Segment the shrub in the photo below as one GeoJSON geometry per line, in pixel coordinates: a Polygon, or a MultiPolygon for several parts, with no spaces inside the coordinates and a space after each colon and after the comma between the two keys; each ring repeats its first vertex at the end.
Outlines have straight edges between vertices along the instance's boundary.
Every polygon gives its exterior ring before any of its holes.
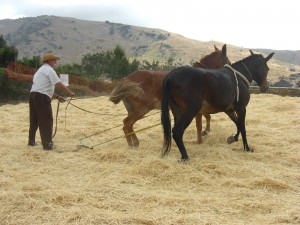
{"type": "Polygon", "coordinates": [[[23,101],[28,99],[28,97],[30,90],[31,86],[31,82],[26,81],[22,80],[8,79],[8,77],[5,71],[6,70],[0,69],[0,90],[1,88],[0,97],[0,101],[2,102],[6,102],[10,100],[14,100],[23,101]]]}

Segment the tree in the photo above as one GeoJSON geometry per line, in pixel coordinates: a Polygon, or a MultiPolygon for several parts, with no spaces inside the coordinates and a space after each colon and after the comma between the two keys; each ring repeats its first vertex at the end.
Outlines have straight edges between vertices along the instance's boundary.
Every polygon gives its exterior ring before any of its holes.
{"type": "Polygon", "coordinates": [[[111,52],[112,58],[110,62],[110,68],[108,72],[110,76],[110,78],[114,80],[119,79],[125,76],[129,73],[129,61],[126,56],[125,52],[118,44],[115,49],[111,52]]]}
{"type": "Polygon", "coordinates": [[[99,79],[102,75],[113,80],[117,80],[122,78],[126,76],[132,72],[139,69],[150,70],[171,70],[177,66],[173,64],[175,59],[169,58],[165,64],[161,65],[160,66],[159,61],[154,61],[151,63],[144,59],[142,63],[136,59],[133,59],[131,63],[129,59],[128,59],[124,50],[121,46],[117,45],[113,50],[105,52],[103,51],[99,53],[91,54],[90,53],[83,56],[81,63],[81,65],[74,64],[72,65],[63,65],[56,68],[61,72],[71,73],[73,74],[82,75],[94,79],[99,79]]]}
{"type": "Polygon", "coordinates": [[[148,70],[156,70],[160,69],[159,65],[159,61],[152,61],[152,63],[148,62],[150,61],[144,60],[143,61],[141,65],[141,69],[148,70]]]}
{"type": "Polygon", "coordinates": [[[2,48],[6,47],[6,41],[5,41],[3,36],[1,33],[0,40],[0,48],[2,48]]]}
{"type": "Polygon", "coordinates": [[[31,59],[27,57],[23,57],[23,59],[22,60],[18,60],[17,63],[27,66],[31,67],[38,68],[41,66],[41,60],[40,56],[33,56],[31,59]]]}
{"type": "Polygon", "coordinates": [[[5,40],[4,39],[3,35],[1,33],[0,38],[0,67],[5,67],[10,63],[8,62],[16,61],[18,54],[18,53],[17,49],[13,46],[8,46],[5,40]]]}
{"type": "Polygon", "coordinates": [[[81,65],[74,63],[72,64],[66,64],[60,65],[56,67],[56,71],[58,71],[60,73],[64,73],[80,76],[84,76],[84,73],[81,65]]]}
{"type": "Polygon", "coordinates": [[[96,78],[100,77],[100,75],[104,74],[108,63],[110,59],[110,55],[108,53],[102,52],[100,53],[92,54],[88,54],[83,57],[82,60],[82,68],[84,73],[91,77],[96,78]]]}
{"type": "Polygon", "coordinates": [[[140,64],[135,58],[131,64],[128,59],[124,50],[118,45],[112,51],[102,52],[94,54],[88,54],[83,57],[82,62],[82,68],[84,73],[93,78],[99,78],[102,74],[109,78],[115,80],[124,77],[129,73],[139,68],[140,64]]]}

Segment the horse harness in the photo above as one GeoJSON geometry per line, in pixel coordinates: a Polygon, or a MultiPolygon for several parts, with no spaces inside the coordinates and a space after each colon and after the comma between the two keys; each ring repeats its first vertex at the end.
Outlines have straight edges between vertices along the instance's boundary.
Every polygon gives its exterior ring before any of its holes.
{"type": "Polygon", "coordinates": [[[250,76],[250,79],[253,80],[252,74],[251,74],[246,65],[242,62],[242,64],[245,68],[250,76]]]}
{"type": "MultiPolygon", "coordinates": [[[[236,82],[237,88],[236,86],[237,92],[237,103],[239,100],[239,85],[237,77],[237,75],[246,83],[248,88],[250,88],[250,84],[246,77],[243,74],[236,70],[232,68],[229,64],[226,64],[223,66],[231,70],[234,74],[236,82]]],[[[252,79],[252,77],[251,74],[247,68],[244,63],[243,64],[250,75],[252,79]]]]}
{"type": "Polygon", "coordinates": [[[205,68],[205,69],[209,69],[205,64],[200,61],[201,62],[197,62],[205,68]]]}

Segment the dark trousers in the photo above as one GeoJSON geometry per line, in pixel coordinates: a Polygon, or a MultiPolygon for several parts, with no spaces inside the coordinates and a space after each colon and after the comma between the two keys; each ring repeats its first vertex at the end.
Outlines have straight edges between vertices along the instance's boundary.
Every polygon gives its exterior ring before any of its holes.
{"type": "Polygon", "coordinates": [[[51,103],[51,99],[46,95],[36,92],[32,92],[30,93],[29,102],[30,119],[29,138],[29,143],[35,143],[36,132],[39,127],[42,144],[45,150],[53,145],[52,139],[53,121],[53,116],[51,103]]]}

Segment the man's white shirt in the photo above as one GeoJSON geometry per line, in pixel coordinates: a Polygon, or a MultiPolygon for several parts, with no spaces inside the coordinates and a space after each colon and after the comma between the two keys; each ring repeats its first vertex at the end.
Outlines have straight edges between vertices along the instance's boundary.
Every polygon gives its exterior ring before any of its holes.
{"type": "Polygon", "coordinates": [[[54,69],[49,65],[46,63],[42,65],[35,74],[34,74],[32,87],[30,92],[37,92],[48,95],[51,99],[53,95],[55,88],[55,84],[56,84],[61,81],[60,80],[54,69]]]}

